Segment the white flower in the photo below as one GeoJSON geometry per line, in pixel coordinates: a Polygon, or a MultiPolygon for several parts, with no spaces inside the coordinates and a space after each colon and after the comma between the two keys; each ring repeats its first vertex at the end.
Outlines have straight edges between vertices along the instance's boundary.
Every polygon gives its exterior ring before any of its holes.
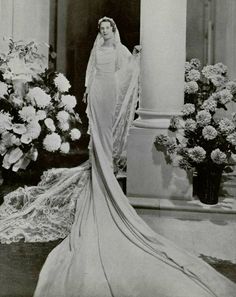
{"type": "Polygon", "coordinates": [[[45,124],[48,129],[53,132],[57,129],[56,128],[54,124],[54,121],[50,118],[46,118],[44,121],[45,124]]]}
{"type": "Polygon", "coordinates": [[[216,111],[217,103],[211,96],[210,98],[204,101],[202,105],[202,108],[207,111],[214,112],[216,111]]]}
{"type": "Polygon", "coordinates": [[[77,102],[76,101],[76,100],[75,96],[69,95],[62,95],[61,97],[61,101],[66,110],[70,111],[75,107],[77,102]]]}
{"type": "Polygon", "coordinates": [[[214,86],[219,87],[223,86],[224,85],[226,81],[225,77],[224,77],[221,75],[215,75],[211,77],[209,77],[209,78],[211,82],[212,82],[214,86]]]}
{"type": "Polygon", "coordinates": [[[208,125],[211,121],[211,117],[212,118],[210,113],[208,111],[202,110],[204,111],[199,111],[196,116],[196,120],[199,126],[202,126],[200,127],[208,125]]]}
{"type": "Polygon", "coordinates": [[[190,63],[193,68],[195,69],[199,69],[201,65],[201,63],[199,59],[195,58],[191,59],[190,63]]]}
{"type": "Polygon", "coordinates": [[[67,142],[65,142],[61,144],[60,151],[63,153],[67,154],[70,150],[70,144],[67,142]]]}
{"type": "Polygon", "coordinates": [[[219,97],[219,101],[221,104],[225,104],[232,100],[233,96],[229,90],[225,89],[218,92],[219,97]]]}
{"type": "Polygon", "coordinates": [[[47,151],[52,152],[57,151],[61,146],[61,139],[60,135],[56,133],[51,133],[53,134],[49,134],[44,138],[43,143],[44,147],[47,151]]]}
{"type": "Polygon", "coordinates": [[[29,121],[28,122],[35,119],[36,115],[36,111],[34,107],[32,106],[27,106],[23,107],[20,111],[19,109],[19,114],[21,118],[25,121],[29,121]]]}
{"type": "Polygon", "coordinates": [[[217,73],[223,74],[227,73],[228,69],[227,66],[220,62],[214,65],[215,69],[219,72],[217,73]]]}
{"type": "Polygon", "coordinates": [[[7,147],[11,147],[13,145],[12,140],[12,136],[13,134],[7,131],[5,132],[3,132],[1,136],[2,140],[1,143],[5,146],[7,147]]]}
{"type": "Polygon", "coordinates": [[[188,81],[190,82],[185,82],[184,87],[184,92],[188,94],[193,94],[197,92],[198,90],[198,85],[196,81],[188,81]]]}
{"type": "Polygon", "coordinates": [[[202,131],[203,137],[207,140],[212,140],[216,138],[217,134],[218,134],[216,129],[212,126],[208,125],[210,126],[205,126],[202,131]]]}
{"type": "Polygon", "coordinates": [[[204,67],[203,66],[202,73],[207,79],[208,77],[208,79],[214,75],[218,74],[216,70],[213,65],[208,65],[204,67]]]}
{"type": "Polygon", "coordinates": [[[46,117],[46,112],[43,110],[38,110],[36,114],[36,119],[40,121],[40,120],[44,120],[46,117]]]}
{"type": "Polygon", "coordinates": [[[188,103],[186,105],[185,103],[182,109],[182,113],[185,117],[186,116],[193,114],[195,112],[195,108],[194,104],[188,103]]]}
{"type": "Polygon", "coordinates": [[[185,71],[187,72],[191,70],[192,68],[192,64],[191,66],[190,62],[185,62],[185,71]]]}
{"type": "Polygon", "coordinates": [[[234,81],[230,81],[226,83],[226,89],[228,89],[234,96],[236,93],[236,82],[234,81]]]}
{"type": "Polygon", "coordinates": [[[27,130],[24,124],[17,124],[17,123],[13,125],[13,131],[17,134],[21,135],[25,133],[26,133],[27,130]]]}
{"type": "Polygon", "coordinates": [[[68,131],[70,127],[69,123],[67,122],[63,123],[59,123],[58,127],[59,125],[59,129],[61,129],[63,131],[68,131]]]}
{"type": "Polygon", "coordinates": [[[223,118],[219,123],[219,128],[220,132],[222,132],[224,134],[228,134],[232,132],[233,132],[233,131],[235,128],[235,126],[233,122],[227,118],[223,118]]]}
{"type": "Polygon", "coordinates": [[[31,143],[32,141],[32,137],[28,134],[26,133],[22,135],[20,140],[21,140],[22,143],[27,144],[31,143]]]}
{"type": "Polygon", "coordinates": [[[59,111],[56,117],[57,117],[57,119],[60,123],[64,123],[68,121],[70,116],[69,113],[64,110],[60,111],[59,111]]]}
{"type": "Polygon", "coordinates": [[[1,156],[5,155],[5,154],[7,151],[7,147],[2,143],[0,143],[0,154],[1,156]]]}
{"type": "Polygon", "coordinates": [[[55,77],[54,82],[56,86],[60,92],[67,92],[71,86],[69,82],[65,76],[62,74],[60,73],[55,77]]]}
{"type": "Polygon", "coordinates": [[[213,150],[211,153],[211,158],[213,162],[219,165],[220,165],[226,162],[227,158],[226,154],[221,151],[221,150],[217,148],[218,149],[213,150]]]}
{"type": "Polygon", "coordinates": [[[41,127],[39,123],[35,120],[36,121],[32,121],[27,125],[26,129],[27,127],[27,131],[26,134],[27,134],[33,139],[37,139],[39,136],[41,132],[41,127]]]}
{"type": "Polygon", "coordinates": [[[0,98],[7,94],[8,88],[7,84],[3,82],[0,82],[0,98]]]}
{"type": "Polygon", "coordinates": [[[206,152],[202,147],[198,146],[195,147],[188,150],[189,157],[194,161],[194,162],[199,163],[203,162],[206,156],[206,152]]]}
{"type": "Polygon", "coordinates": [[[228,135],[226,139],[228,142],[235,146],[236,146],[236,132],[233,133],[228,135]]]}
{"type": "Polygon", "coordinates": [[[193,132],[196,128],[197,124],[196,121],[195,121],[192,119],[187,119],[185,122],[185,129],[186,131],[190,131],[193,132]]]}
{"type": "Polygon", "coordinates": [[[186,77],[187,81],[198,81],[200,78],[200,73],[199,71],[195,69],[191,69],[187,74],[186,77]]]}
{"type": "Polygon", "coordinates": [[[12,119],[13,119],[10,115],[9,113],[4,112],[0,112],[0,133],[2,133],[6,131],[11,129],[12,127],[12,119]]]}
{"type": "Polygon", "coordinates": [[[51,97],[45,91],[38,87],[33,87],[35,88],[30,89],[27,95],[31,100],[32,104],[35,99],[35,101],[36,105],[40,108],[44,108],[48,106],[49,105],[51,101],[51,97]]]}
{"type": "Polygon", "coordinates": [[[71,138],[74,142],[74,140],[78,140],[80,138],[81,134],[79,130],[75,128],[71,130],[70,133],[71,138]]]}
{"type": "Polygon", "coordinates": [[[20,138],[19,138],[14,135],[12,135],[11,140],[12,144],[17,146],[21,145],[21,143],[20,138]]]}

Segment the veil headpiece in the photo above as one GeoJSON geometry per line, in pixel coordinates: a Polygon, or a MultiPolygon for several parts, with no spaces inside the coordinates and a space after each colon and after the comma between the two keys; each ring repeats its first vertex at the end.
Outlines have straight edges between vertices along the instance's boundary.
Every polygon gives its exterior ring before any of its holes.
{"type": "MultiPolygon", "coordinates": [[[[115,46],[119,45],[121,43],[119,31],[114,20],[111,18],[104,16],[98,20],[98,29],[100,28],[100,24],[103,22],[107,21],[111,23],[112,23],[113,27],[115,28],[114,33],[114,42],[115,46]]],[[[101,46],[104,40],[100,32],[99,31],[95,40],[93,48],[95,49],[96,48],[101,46]]]]}

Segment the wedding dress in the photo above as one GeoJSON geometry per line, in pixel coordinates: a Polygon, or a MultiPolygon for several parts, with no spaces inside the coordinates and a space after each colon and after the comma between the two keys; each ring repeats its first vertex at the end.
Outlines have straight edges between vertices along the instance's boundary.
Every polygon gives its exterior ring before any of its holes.
{"type": "MultiPolygon", "coordinates": [[[[113,146],[116,139],[127,134],[119,125],[123,126],[125,118],[117,117],[118,113],[126,116],[127,109],[121,112],[123,105],[119,103],[119,92],[135,92],[134,88],[125,87],[120,91],[122,76],[118,82],[120,75],[129,64],[132,58],[127,49],[120,42],[116,47],[106,48],[95,42],[87,72],[87,83],[89,95],[87,112],[89,117],[91,139],[90,144],[90,160],[80,166],[70,169],[51,170],[45,173],[41,182],[37,187],[22,189],[24,193],[19,195],[25,201],[18,201],[13,193],[9,193],[12,203],[6,203],[1,213],[5,227],[0,232],[0,237],[9,241],[22,239],[35,241],[45,239],[65,238],[49,255],[42,269],[34,297],[164,297],[233,297],[236,293],[236,285],[218,273],[203,261],[179,248],[160,235],[151,230],[130,205],[128,200],[122,191],[113,173],[112,162],[113,146]],[[19,223],[8,223],[14,218],[19,223]]],[[[115,151],[117,153],[123,149],[126,143],[122,141],[115,151]]],[[[132,74],[129,83],[133,80],[132,74]]]]}

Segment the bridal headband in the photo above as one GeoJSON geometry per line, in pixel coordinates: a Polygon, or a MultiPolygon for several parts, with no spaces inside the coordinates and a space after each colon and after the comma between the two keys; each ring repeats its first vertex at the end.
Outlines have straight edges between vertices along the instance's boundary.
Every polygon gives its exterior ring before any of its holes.
{"type": "Polygon", "coordinates": [[[98,28],[100,28],[100,24],[105,21],[107,21],[111,23],[114,27],[116,30],[116,25],[114,20],[111,18],[104,16],[104,17],[98,20],[98,28]]]}

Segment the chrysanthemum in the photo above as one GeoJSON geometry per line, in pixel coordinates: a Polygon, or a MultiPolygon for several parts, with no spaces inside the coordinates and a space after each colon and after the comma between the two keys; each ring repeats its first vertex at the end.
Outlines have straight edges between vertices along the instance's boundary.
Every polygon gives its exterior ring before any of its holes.
{"type": "Polygon", "coordinates": [[[215,65],[208,65],[204,67],[203,66],[202,73],[207,79],[209,79],[214,76],[220,74],[218,69],[213,66],[215,65]]]}
{"type": "Polygon", "coordinates": [[[76,99],[75,96],[69,95],[62,95],[61,97],[61,101],[66,110],[70,111],[73,110],[74,106],[75,108],[77,101],[76,103],[76,99]]]}
{"type": "Polygon", "coordinates": [[[65,123],[59,123],[58,126],[60,130],[64,131],[68,131],[70,127],[69,123],[67,122],[63,122],[65,123]]]}
{"type": "Polygon", "coordinates": [[[211,118],[212,118],[210,113],[208,111],[202,110],[203,111],[199,111],[196,116],[196,120],[198,125],[202,127],[207,125],[211,122],[211,118]]]}
{"type": "Polygon", "coordinates": [[[233,96],[229,90],[225,89],[220,91],[219,90],[218,94],[220,97],[219,96],[219,101],[221,104],[225,104],[231,101],[233,97],[233,96]]]}
{"type": "Polygon", "coordinates": [[[214,65],[215,69],[219,72],[217,73],[223,74],[227,73],[228,69],[227,66],[220,62],[214,65]]]}
{"type": "Polygon", "coordinates": [[[27,126],[27,134],[33,139],[37,139],[39,136],[41,132],[41,127],[39,123],[35,120],[33,121],[31,121],[27,126]]]}
{"type": "Polygon", "coordinates": [[[214,86],[219,87],[223,86],[224,85],[226,81],[225,77],[224,77],[221,75],[215,75],[211,77],[209,77],[209,78],[211,82],[212,82],[214,86]]]}
{"type": "Polygon", "coordinates": [[[206,156],[206,151],[201,147],[199,146],[197,146],[188,150],[188,154],[189,156],[194,162],[199,163],[203,162],[206,156]]]}
{"type": "Polygon", "coordinates": [[[230,120],[227,118],[223,118],[219,123],[219,128],[220,132],[227,135],[228,134],[229,134],[234,131],[235,127],[234,123],[230,120]]]}
{"type": "Polygon", "coordinates": [[[2,133],[6,131],[11,129],[12,127],[12,117],[9,113],[3,112],[0,111],[0,133],[2,133]]]}
{"type": "Polygon", "coordinates": [[[30,121],[35,119],[36,115],[36,111],[34,107],[32,106],[26,106],[22,108],[19,112],[20,117],[25,121],[29,122],[30,121]]]}
{"type": "Polygon", "coordinates": [[[3,82],[0,82],[0,98],[7,94],[8,88],[7,84],[3,82]]]}
{"type": "Polygon", "coordinates": [[[60,73],[55,77],[54,82],[56,86],[60,92],[67,92],[70,88],[71,86],[69,82],[65,76],[62,74],[60,73]]]}
{"type": "Polygon", "coordinates": [[[226,83],[226,89],[228,89],[234,96],[236,93],[236,82],[234,81],[230,81],[226,83]]]}
{"type": "Polygon", "coordinates": [[[52,152],[57,151],[61,146],[61,139],[60,135],[56,133],[51,133],[53,134],[49,134],[44,138],[43,143],[44,147],[47,151],[52,152]]]}
{"type": "Polygon", "coordinates": [[[200,78],[200,73],[199,71],[195,69],[191,69],[187,74],[186,77],[187,81],[198,81],[200,78]]]}
{"type": "Polygon", "coordinates": [[[201,65],[201,63],[199,59],[195,58],[194,58],[190,60],[190,65],[195,69],[199,69],[201,65]]]}
{"type": "Polygon", "coordinates": [[[202,105],[202,108],[207,111],[214,112],[215,112],[217,107],[217,103],[211,96],[210,98],[204,101],[202,105]]]}
{"type": "Polygon", "coordinates": [[[70,116],[69,113],[64,110],[60,111],[59,111],[56,117],[57,119],[60,123],[64,123],[68,121],[70,116]]]}
{"type": "Polygon", "coordinates": [[[184,87],[184,92],[188,94],[193,94],[197,92],[198,90],[198,85],[196,81],[188,81],[190,82],[185,82],[184,87]]]}
{"type": "Polygon", "coordinates": [[[211,158],[213,162],[219,165],[224,164],[226,162],[227,158],[226,154],[221,151],[221,150],[217,148],[218,149],[213,150],[211,153],[211,158]]]}
{"type": "Polygon", "coordinates": [[[48,106],[49,105],[51,101],[51,97],[45,91],[38,87],[33,87],[35,88],[30,89],[28,93],[28,97],[31,99],[31,103],[34,99],[36,104],[39,108],[44,108],[48,106]]]}
{"type": "Polygon", "coordinates": [[[194,104],[188,103],[186,105],[185,103],[182,109],[182,113],[184,116],[188,116],[194,113],[195,112],[195,108],[194,104]]]}
{"type": "Polygon", "coordinates": [[[65,142],[61,144],[60,150],[61,152],[66,154],[69,153],[70,149],[70,144],[67,142],[65,142]]]}
{"type": "Polygon", "coordinates": [[[46,112],[43,110],[38,110],[36,114],[36,118],[38,121],[43,120],[46,118],[46,112]]]}
{"type": "Polygon", "coordinates": [[[207,140],[212,140],[216,138],[217,134],[218,134],[216,129],[212,126],[208,125],[210,126],[205,126],[202,131],[203,137],[207,140]]]}
{"type": "Polygon", "coordinates": [[[236,132],[233,133],[228,135],[226,139],[228,142],[235,146],[236,146],[236,132]]]}
{"type": "Polygon", "coordinates": [[[195,121],[192,119],[187,119],[185,122],[185,130],[187,131],[191,131],[191,132],[195,131],[197,125],[196,121],[195,121]]]}
{"type": "Polygon", "coordinates": [[[80,138],[81,134],[79,130],[75,128],[73,128],[70,132],[71,139],[74,141],[74,140],[78,140],[80,138]]]}

